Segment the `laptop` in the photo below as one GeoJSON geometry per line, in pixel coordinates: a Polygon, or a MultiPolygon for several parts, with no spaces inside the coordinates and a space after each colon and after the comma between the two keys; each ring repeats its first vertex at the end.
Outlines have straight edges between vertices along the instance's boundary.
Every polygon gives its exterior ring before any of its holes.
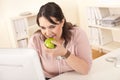
{"type": "Polygon", "coordinates": [[[0,80],[45,80],[45,79],[42,69],[40,61],[38,55],[36,51],[32,49],[26,49],[28,48],[24,49],[22,48],[19,48],[15,49],[0,49],[0,80]]]}

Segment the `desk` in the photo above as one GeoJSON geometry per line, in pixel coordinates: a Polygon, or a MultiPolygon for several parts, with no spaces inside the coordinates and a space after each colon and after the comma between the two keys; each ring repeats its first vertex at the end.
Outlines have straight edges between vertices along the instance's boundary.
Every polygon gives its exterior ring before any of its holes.
{"type": "Polygon", "coordinates": [[[120,49],[116,49],[118,50],[115,50],[100,57],[94,60],[93,59],[93,64],[91,69],[88,75],[81,75],[75,72],[72,72],[64,73],[49,80],[120,80],[120,67],[115,67],[115,62],[108,62],[107,63],[106,58],[111,57],[115,57],[120,56],[120,49]]]}

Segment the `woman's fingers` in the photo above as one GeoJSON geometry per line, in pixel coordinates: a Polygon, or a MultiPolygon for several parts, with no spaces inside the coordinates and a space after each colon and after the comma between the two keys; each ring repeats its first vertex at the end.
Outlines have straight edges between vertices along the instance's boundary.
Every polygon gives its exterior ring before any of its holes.
{"type": "Polygon", "coordinates": [[[61,44],[54,40],[50,42],[56,45],[57,46],[61,44]]]}

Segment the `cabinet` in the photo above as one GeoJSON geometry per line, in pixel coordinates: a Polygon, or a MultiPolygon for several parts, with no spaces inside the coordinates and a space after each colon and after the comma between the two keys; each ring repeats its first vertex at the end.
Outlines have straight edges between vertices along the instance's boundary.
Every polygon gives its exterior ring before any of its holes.
{"type": "Polygon", "coordinates": [[[28,14],[30,15],[18,16],[11,19],[11,20],[14,31],[14,35],[16,46],[16,47],[23,48],[27,47],[28,43],[28,40],[31,35],[30,31],[31,29],[32,33],[36,30],[33,29],[37,27],[38,28],[36,24],[36,14],[28,14]]]}
{"type": "MultiPolygon", "coordinates": [[[[110,23],[111,19],[107,20],[109,22],[104,25],[105,22],[104,21],[107,17],[111,18],[110,15],[111,16],[119,16],[118,17],[117,19],[119,20],[118,22],[120,23],[120,8],[118,7],[88,7],[87,10],[88,18],[87,16],[88,20],[89,35],[89,39],[91,44],[93,48],[101,49],[105,51],[109,52],[115,49],[120,48],[120,24],[115,25],[114,25],[110,23]]],[[[114,18],[112,17],[112,18],[112,19],[114,18]]]]}

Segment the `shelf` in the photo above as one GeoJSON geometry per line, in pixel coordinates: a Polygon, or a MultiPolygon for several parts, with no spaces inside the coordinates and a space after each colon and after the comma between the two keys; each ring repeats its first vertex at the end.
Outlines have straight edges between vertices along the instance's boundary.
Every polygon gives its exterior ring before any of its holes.
{"type": "Polygon", "coordinates": [[[23,35],[18,37],[17,36],[17,40],[21,40],[29,37],[27,35],[23,35]]]}
{"type": "Polygon", "coordinates": [[[115,0],[119,2],[115,2],[108,0],[99,1],[101,0],[95,0],[98,1],[94,3],[94,1],[92,2],[88,2],[90,3],[86,5],[89,7],[101,7],[114,8],[120,8],[120,5],[119,0],[115,0]],[[109,2],[108,3],[108,1],[109,1],[109,2]]]}
{"type": "Polygon", "coordinates": [[[98,25],[89,25],[89,26],[98,28],[111,30],[120,30],[120,26],[109,27],[105,26],[107,27],[99,25],[98,25]]]}
{"type": "Polygon", "coordinates": [[[90,43],[91,48],[97,50],[101,49],[100,48],[100,45],[97,45],[90,43]]]}
{"type": "Polygon", "coordinates": [[[36,14],[35,13],[31,13],[33,14],[22,16],[13,17],[10,19],[15,20],[25,18],[36,17],[36,14]]]}
{"type": "Polygon", "coordinates": [[[120,48],[120,34],[119,36],[120,29],[119,20],[119,16],[116,16],[116,15],[120,15],[120,7],[114,6],[115,7],[111,6],[113,7],[102,6],[104,5],[100,6],[99,5],[97,6],[92,6],[87,8],[88,12],[87,11],[88,16],[87,20],[88,20],[89,33],[89,37],[91,41],[91,46],[96,47],[99,49],[104,50],[102,51],[107,51],[109,52],[114,50],[118,48],[120,48]],[[104,23],[102,20],[104,20],[105,16],[106,18],[107,16],[111,16],[110,17],[110,19],[104,23]],[[116,23],[109,22],[111,21],[110,20],[114,20],[116,21],[112,21],[116,23]],[[93,42],[96,41],[95,44],[92,44],[92,42],[93,42]],[[101,44],[96,45],[96,43],[100,42],[99,43],[101,44]],[[113,26],[112,28],[112,24],[114,25],[118,25],[117,26],[113,26]],[[111,17],[113,15],[115,15],[115,16],[116,17],[111,17]]]}
{"type": "Polygon", "coordinates": [[[101,46],[99,47],[105,50],[110,51],[114,50],[118,48],[120,48],[120,42],[111,42],[109,43],[101,46]]]}
{"type": "Polygon", "coordinates": [[[36,22],[36,19],[37,15],[33,13],[29,12],[25,12],[24,14],[20,14],[19,16],[13,17],[12,16],[11,21],[14,31],[14,35],[15,33],[14,37],[15,37],[14,40],[15,38],[16,47],[21,47],[19,48],[23,47],[23,48],[27,46],[28,45],[28,41],[30,37],[30,33],[31,35],[36,29],[36,24],[35,26],[36,22]],[[21,15],[23,16],[20,16],[21,15]]]}
{"type": "Polygon", "coordinates": [[[118,48],[120,48],[120,42],[110,42],[110,43],[103,45],[99,45],[89,44],[93,47],[92,48],[98,49],[102,49],[110,52],[110,51],[114,50],[118,48]]]}

